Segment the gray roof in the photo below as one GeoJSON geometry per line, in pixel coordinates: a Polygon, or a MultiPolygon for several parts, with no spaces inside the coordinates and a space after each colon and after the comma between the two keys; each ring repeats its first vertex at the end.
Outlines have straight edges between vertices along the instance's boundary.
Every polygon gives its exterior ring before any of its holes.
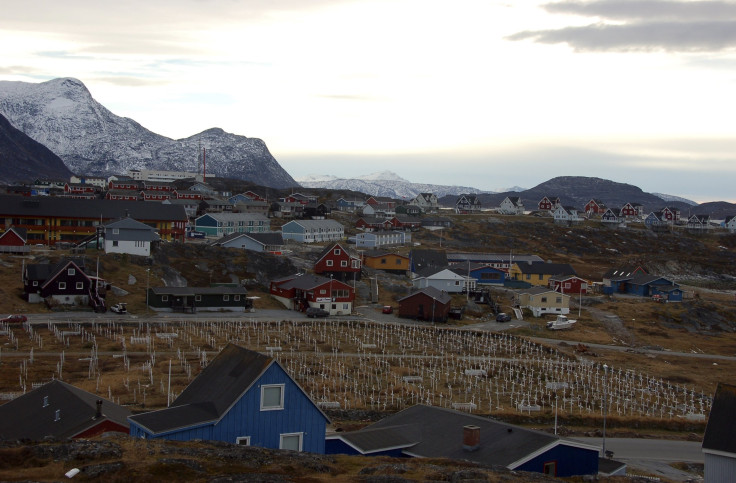
{"type": "Polygon", "coordinates": [[[705,432],[702,445],[703,450],[710,450],[730,453],[736,456],[736,438],[733,437],[736,432],[736,418],[733,417],[736,412],[736,386],[731,384],[719,383],[716,390],[711,409],[705,432]]]}
{"type": "Polygon", "coordinates": [[[561,444],[595,450],[592,446],[560,438],[550,434],[515,426],[483,417],[453,410],[422,405],[417,405],[387,417],[366,429],[371,430],[382,428],[393,428],[398,431],[403,426],[405,438],[411,441],[419,433],[422,439],[405,452],[415,456],[435,458],[439,457],[468,460],[493,465],[499,465],[513,469],[524,463],[535,452],[561,444]],[[467,425],[480,427],[480,446],[474,451],[463,450],[463,428],[467,425]]]}
{"type": "Polygon", "coordinates": [[[452,299],[450,295],[446,292],[440,290],[434,287],[430,286],[416,291],[398,300],[400,302],[415,296],[419,294],[423,294],[433,299],[442,304],[448,304],[452,299]]]}
{"type": "Polygon", "coordinates": [[[524,274],[558,275],[556,276],[565,275],[576,275],[576,272],[570,264],[564,264],[540,262],[525,263],[521,262],[516,262],[520,270],[524,274]]]}
{"type": "Polygon", "coordinates": [[[296,288],[302,290],[308,290],[330,282],[331,278],[308,274],[303,274],[305,275],[298,276],[280,285],[281,288],[286,289],[296,288]]]}
{"type": "Polygon", "coordinates": [[[249,238],[264,246],[268,246],[283,245],[284,243],[282,234],[279,232],[259,232],[255,233],[234,233],[227,235],[212,243],[212,245],[222,245],[226,243],[237,239],[243,237],[249,238]]]}
{"type": "Polygon", "coordinates": [[[267,223],[268,219],[265,215],[258,213],[207,213],[197,218],[197,220],[204,217],[208,216],[216,220],[221,222],[236,221],[263,221],[267,223]]]}
{"type": "Polygon", "coordinates": [[[159,241],[160,237],[152,227],[128,217],[126,217],[104,225],[105,231],[105,239],[110,240],[141,241],[159,241]],[[116,228],[119,233],[113,233],[116,228]]]}
{"type": "Polygon", "coordinates": [[[357,431],[338,433],[329,436],[325,439],[340,439],[359,451],[360,453],[365,454],[393,449],[403,449],[412,447],[421,441],[421,435],[415,426],[407,425],[409,426],[400,426],[380,428],[367,428],[357,431]]]}
{"type": "Polygon", "coordinates": [[[40,440],[47,436],[62,439],[70,438],[106,420],[112,421],[127,428],[129,424],[127,418],[131,414],[128,409],[103,399],[99,396],[80,389],[59,380],[54,380],[34,390],[16,398],[0,406],[0,439],[6,440],[23,439],[40,440]],[[97,410],[96,401],[103,400],[102,417],[95,418],[97,410]],[[55,421],[57,409],[59,413],[60,420],[55,421]],[[49,404],[44,407],[44,398],[49,404]]]}
{"type": "Polygon", "coordinates": [[[447,260],[457,262],[468,261],[482,263],[507,263],[510,261],[514,263],[533,262],[543,262],[544,260],[540,257],[536,255],[520,255],[508,253],[474,253],[467,252],[463,253],[447,253],[447,260]]]}
{"type": "Polygon", "coordinates": [[[202,295],[218,295],[223,294],[246,295],[247,291],[244,287],[218,286],[214,286],[212,287],[155,287],[151,288],[152,292],[157,295],[187,296],[202,295]]]}
{"type": "Polygon", "coordinates": [[[190,426],[196,424],[217,420],[223,416],[229,409],[258,379],[265,370],[274,362],[272,358],[230,343],[216,356],[173,402],[169,408],[132,416],[130,420],[155,433],[159,433],[190,426]]]}
{"type": "Polygon", "coordinates": [[[128,213],[130,217],[141,220],[187,221],[187,216],[182,206],[152,202],[97,199],[81,199],[57,197],[29,197],[9,195],[0,195],[0,216],[49,216],[90,219],[107,221],[120,218],[128,213]]]}

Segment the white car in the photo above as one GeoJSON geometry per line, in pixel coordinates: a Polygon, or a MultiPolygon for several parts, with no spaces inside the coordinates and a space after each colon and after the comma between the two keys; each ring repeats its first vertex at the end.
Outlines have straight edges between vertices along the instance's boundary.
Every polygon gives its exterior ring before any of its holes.
{"type": "Polygon", "coordinates": [[[110,308],[111,311],[115,313],[122,314],[128,313],[127,312],[126,303],[117,303],[119,304],[112,305],[110,308]]]}

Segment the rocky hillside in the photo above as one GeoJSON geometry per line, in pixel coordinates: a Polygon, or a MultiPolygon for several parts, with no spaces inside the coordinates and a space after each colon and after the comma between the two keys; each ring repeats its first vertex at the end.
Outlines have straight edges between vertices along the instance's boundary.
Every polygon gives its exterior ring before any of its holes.
{"type": "Polygon", "coordinates": [[[129,169],[153,169],[197,172],[201,146],[206,152],[207,172],[215,176],[247,180],[265,186],[283,188],[298,185],[273,157],[262,140],[228,133],[217,127],[184,139],[174,140],[149,131],[134,120],[117,116],[96,101],[81,81],[70,78],[61,78],[37,84],[21,82],[0,81],[0,112],[17,128],[58,155],[72,172],[91,175],[126,174],[129,169]]]}
{"type": "Polygon", "coordinates": [[[14,127],[4,116],[0,115],[0,182],[11,184],[14,183],[32,181],[39,176],[43,177],[67,179],[72,174],[60,158],[43,145],[35,141],[14,127]]]}

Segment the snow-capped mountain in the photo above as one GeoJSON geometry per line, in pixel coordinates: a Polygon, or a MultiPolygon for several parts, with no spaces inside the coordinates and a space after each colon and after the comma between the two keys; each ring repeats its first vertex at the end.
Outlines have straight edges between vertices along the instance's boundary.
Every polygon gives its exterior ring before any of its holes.
{"type": "Polygon", "coordinates": [[[653,195],[658,197],[662,199],[663,201],[667,202],[671,202],[675,201],[684,203],[692,206],[696,206],[699,204],[689,199],[673,195],[669,195],[660,193],[652,193],[653,195]]]}
{"type": "Polygon", "coordinates": [[[197,172],[200,147],[206,149],[206,170],[208,175],[246,180],[264,186],[283,188],[298,185],[291,176],[275,160],[262,140],[228,133],[217,127],[184,139],[174,140],[149,131],[133,120],[117,116],[95,101],[82,82],[72,78],[62,78],[40,83],[0,81],[0,112],[17,128],[58,155],[72,172],[90,175],[125,174],[130,169],[149,169],[197,172]]]}
{"type": "Polygon", "coordinates": [[[453,186],[413,183],[389,171],[384,171],[352,178],[338,178],[331,176],[310,175],[297,179],[303,187],[337,190],[350,190],[364,193],[371,196],[389,197],[395,199],[412,199],[420,193],[433,193],[439,198],[449,195],[472,194],[488,193],[472,187],[453,186]]]}

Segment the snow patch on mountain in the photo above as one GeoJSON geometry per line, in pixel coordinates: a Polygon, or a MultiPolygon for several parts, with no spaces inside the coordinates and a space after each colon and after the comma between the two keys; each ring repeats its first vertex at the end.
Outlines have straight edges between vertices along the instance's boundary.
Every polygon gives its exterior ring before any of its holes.
{"type": "Polygon", "coordinates": [[[370,196],[387,197],[397,199],[413,199],[420,193],[433,193],[439,198],[449,195],[456,196],[462,194],[480,194],[489,192],[470,187],[414,183],[407,180],[390,171],[382,172],[359,176],[354,178],[336,178],[332,176],[320,176],[312,175],[298,179],[299,183],[306,188],[313,188],[337,190],[347,190],[360,192],[370,196]]]}
{"type": "Polygon", "coordinates": [[[660,198],[666,202],[671,202],[675,201],[684,203],[688,204],[692,206],[697,206],[698,203],[688,199],[678,196],[659,193],[651,193],[651,194],[660,198]]]}

